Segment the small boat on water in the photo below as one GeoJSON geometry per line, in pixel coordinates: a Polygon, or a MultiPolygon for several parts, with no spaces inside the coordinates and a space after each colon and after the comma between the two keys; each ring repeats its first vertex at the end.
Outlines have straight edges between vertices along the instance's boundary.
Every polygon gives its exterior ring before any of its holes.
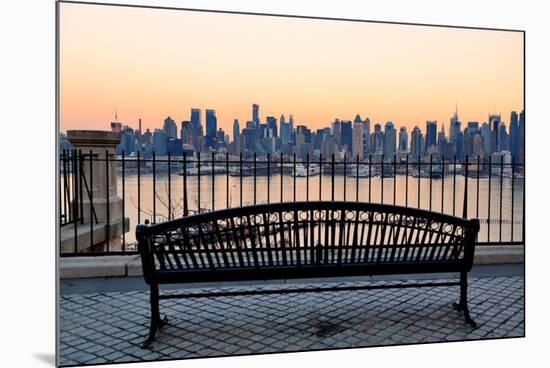
{"type": "Polygon", "coordinates": [[[369,170],[369,166],[365,165],[360,165],[359,167],[355,166],[352,166],[350,170],[350,176],[352,177],[367,178],[371,176],[374,176],[375,174],[373,170],[369,170]]]}
{"type": "MultiPolygon", "coordinates": [[[[212,172],[213,170],[212,166],[206,165],[200,167],[200,171],[198,167],[190,167],[186,168],[185,173],[186,176],[210,175],[215,174],[224,174],[227,172],[226,171],[225,167],[220,166],[218,167],[214,167],[214,172],[212,172]]],[[[184,172],[183,171],[177,175],[184,176],[184,172]]]]}
{"type": "Polygon", "coordinates": [[[319,167],[315,165],[311,165],[307,168],[302,164],[297,164],[293,173],[294,178],[295,177],[303,177],[319,175],[320,173],[320,169],[319,167]]]}

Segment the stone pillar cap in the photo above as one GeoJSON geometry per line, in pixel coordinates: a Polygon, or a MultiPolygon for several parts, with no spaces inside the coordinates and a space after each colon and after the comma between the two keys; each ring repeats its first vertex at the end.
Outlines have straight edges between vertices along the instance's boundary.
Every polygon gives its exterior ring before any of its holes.
{"type": "Polygon", "coordinates": [[[89,147],[93,146],[98,147],[114,147],[119,143],[121,138],[120,133],[108,131],[94,130],[68,130],[66,135],[68,140],[76,147],[81,146],[85,146],[89,147]]]}

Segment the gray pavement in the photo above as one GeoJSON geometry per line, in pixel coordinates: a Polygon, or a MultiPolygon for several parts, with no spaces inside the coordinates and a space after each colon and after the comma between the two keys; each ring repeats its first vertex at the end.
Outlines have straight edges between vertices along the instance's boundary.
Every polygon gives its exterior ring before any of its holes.
{"type": "MultiPolygon", "coordinates": [[[[140,345],[148,331],[149,315],[148,292],[141,278],[68,280],[61,283],[60,318],[60,365],[73,365],[116,362],[128,362],[311,350],[495,338],[524,336],[524,288],[523,265],[475,268],[470,274],[469,301],[471,315],[480,327],[473,329],[465,323],[463,315],[452,308],[451,302],[458,300],[458,286],[420,288],[276,294],[161,300],[161,313],[168,316],[170,323],[157,333],[156,340],[149,349],[141,349],[140,345]]],[[[391,282],[400,283],[399,278],[381,280],[374,278],[349,278],[339,279],[305,280],[263,284],[241,283],[202,285],[176,285],[166,292],[188,292],[242,290],[265,288],[360,286],[391,282]]],[[[434,275],[426,275],[421,280],[443,281],[434,275]]],[[[419,277],[410,279],[412,283],[419,282],[419,277]]]]}

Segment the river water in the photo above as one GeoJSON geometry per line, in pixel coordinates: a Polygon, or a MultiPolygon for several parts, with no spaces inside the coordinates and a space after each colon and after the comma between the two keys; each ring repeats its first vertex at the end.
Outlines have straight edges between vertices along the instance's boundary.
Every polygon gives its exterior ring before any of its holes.
{"type": "MultiPolygon", "coordinates": [[[[281,190],[281,174],[274,174],[270,176],[246,177],[241,178],[222,175],[209,176],[187,176],[188,207],[190,211],[196,211],[200,207],[202,211],[230,207],[260,203],[300,200],[344,200],[372,202],[417,207],[462,216],[463,212],[464,185],[465,177],[457,175],[453,183],[453,176],[436,179],[420,178],[398,175],[394,178],[358,178],[340,175],[334,176],[334,186],[330,175],[316,175],[308,179],[285,174],[282,175],[282,192],[281,190]],[[420,188],[420,202],[418,194],[420,188]]],[[[517,178],[501,178],[493,175],[491,178],[468,178],[468,218],[480,218],[481,227],[478,239],[481,242],[499,242],[522,241],[524,180],[517,178]]],[[[183,209],[184,178],[176,174],[170,175],[156,175],[155,181],[152,174],[142,174],[140,178],[140,209],[139,220],[143,223],[145,219],[163,221],[168,218],[168,194],[170,191],[171,201],[172,217],[181,217],[183,209]],[[156,200],[153,194],[153,181],[156,191],[156,200]]],[[[138,220],[138,176],[131,174],[126,174],[124,182],[124,200],[125,216],[130,219],[130,231],[125,234],[125,241],[129,244],[135,242],[134,230],[138,220]]],[[[123,182],[119,174],[117,188],[119,197],[123,192],[123,182]]]]}

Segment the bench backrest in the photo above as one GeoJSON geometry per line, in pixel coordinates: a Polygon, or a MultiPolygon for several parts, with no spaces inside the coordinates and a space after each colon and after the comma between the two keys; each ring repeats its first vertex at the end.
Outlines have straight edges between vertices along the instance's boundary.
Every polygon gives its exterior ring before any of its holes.
{"type": "Polygon", "coordinates": [[[153,225],[138,225],[136,232],[146,280],[156,271],[203,269],[216,269],[236,267],[295,266],[312,265],[403,262],[463,262],[467,270],[472,266],[475,239],[479,230],[479,222],[429,211],[405,207],[359,202],[337,202],[315,201],[266,204],[228,209],[199,214],[153,225]]]}

